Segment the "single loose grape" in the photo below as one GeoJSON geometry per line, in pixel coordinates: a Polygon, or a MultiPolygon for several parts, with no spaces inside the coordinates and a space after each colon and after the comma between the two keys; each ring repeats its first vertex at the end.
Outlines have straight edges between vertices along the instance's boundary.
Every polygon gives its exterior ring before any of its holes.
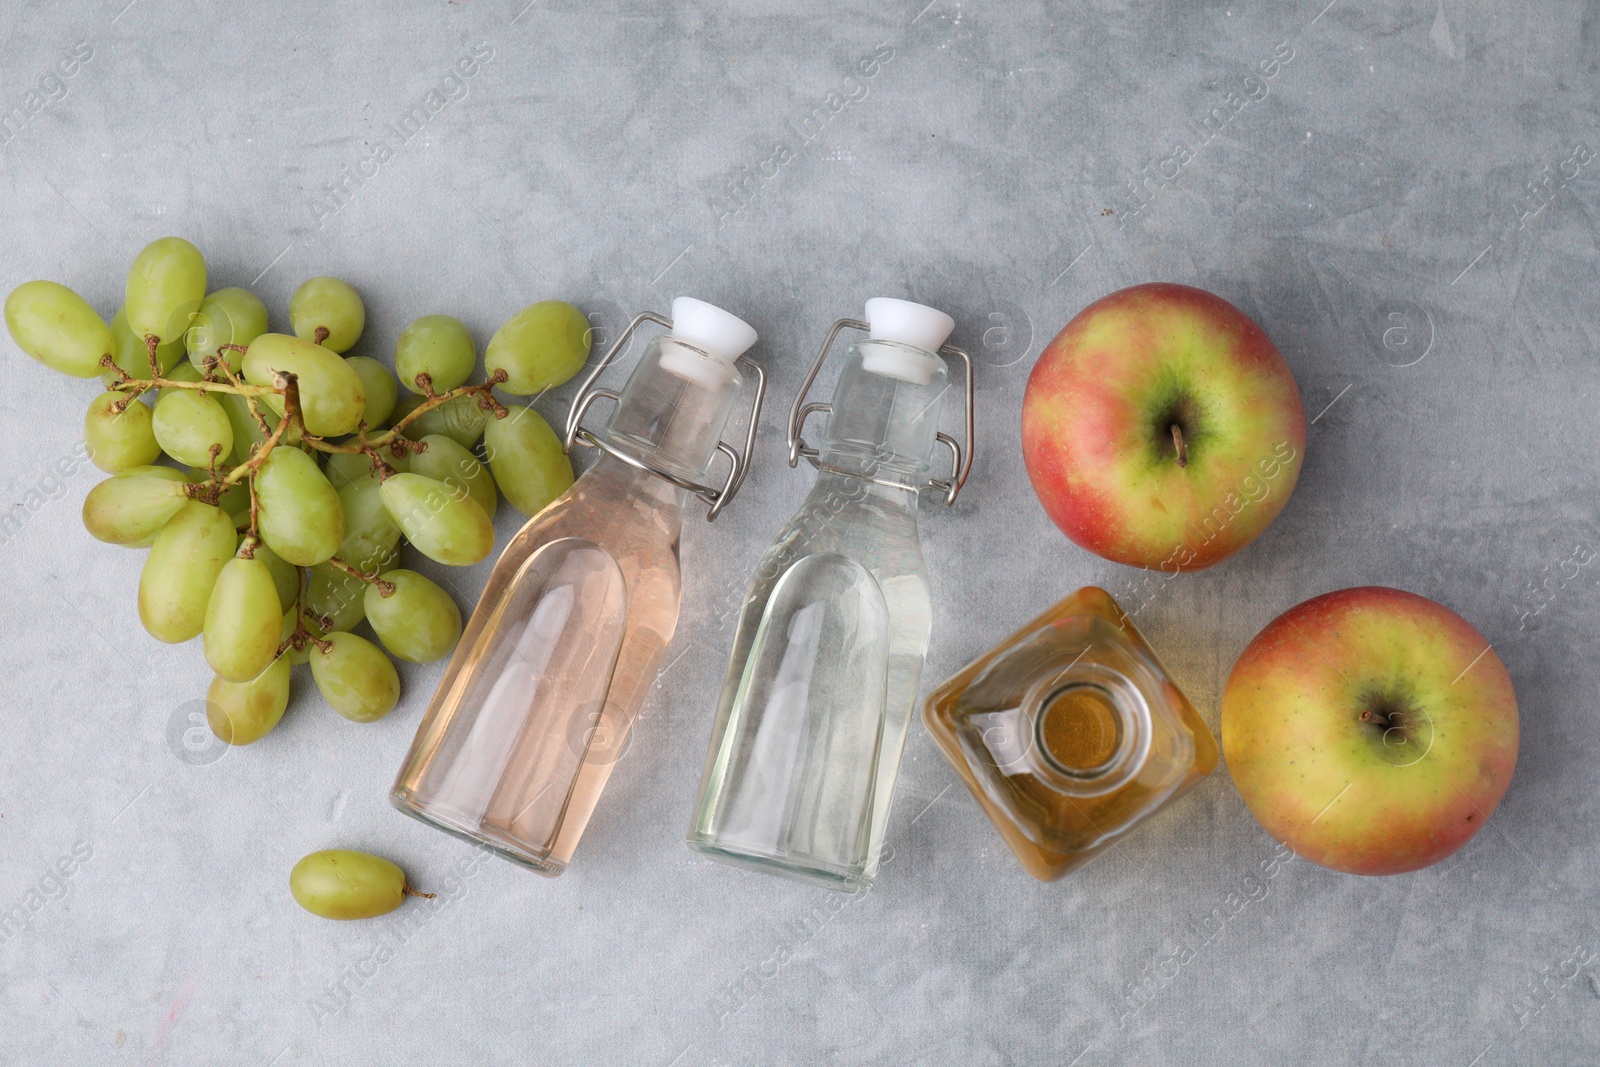
{"type": "Polygon", "coordinates": [[[138,400],[118,392],[106,392],[95,397],[85,415],[84,426],[85,445],[90,459],[99,469],[112,473],[129,468],[152,464],[161,455],[161,448],[153,434],[151,408],[138,400]],[[119,412],[112,410],[119,403],[124,409],[119,412]]]}
{"type": "Polygon", "coordinates": [[[583,313],[570,304],[559,301],[541,301],[520,310],[496,332],[485,350],[485,368],[490,374],[501,369],[509,376],[501,387],[507,393],[529,395],[564,384],[581,369],[588,357],[591,345],[591,325],[583,313]]]}
{"type": "MultiPolygon", "coordinates": [[[[472,448],[483,436],[487,424],[493,416],[479,406],[475,396],[466,395],[456,397],[421,414],[404,428],[403,433],[409,440],[419,440],[423,437],[436,434],[448,436],[466,448],[472,448]]],[[[417,407],[426,402],[425,397],[409,396],[398,401],[391,423],[396,424],[417,407]]]]}
{"type": "Polygon", "coordinates": [[[141,466],[126,469],[94,486],[87,495],[82,508],[82,519],[85,527],[95,539],[108,543],[132,546],[153,539],[187,501],[185,478],[179,470],[162,466],[141,466]]]}
{"type": "Polygon", "coordinates": [[[449,437],[435,434],[422,437],[422,442],[428,446],[426,450],[411,457],[410,472],[441,481],[470,496],[492,521],[497,510],[499,497],[492,476],[472,452],[449,437]]]}
{"type": "Polygon", "coordinates": [[[327,330],[326,337],[318,342],[335,353],[343,353],[355,344],[364,329],[365,311],[361,296],[347,283],[334,277],[318,276],[303,282],[291,297],[289,309],[292,329],[297,337],[314,341],[319,328],[327,330]]]}
{"type": "MultiPolygon", "coordinates": [[[[133,378],[147,381],[152,378],[146,342],[135,336],[128,325],[124,309],[119,307],[110,324],[114,347],[111,353],[116,366],[133,378]]],[[[182,340],[158,345],[156,354],[158,366],[163,377],[185,356],[182,340]]],[[[122,381],[122,376],[107,368],[101,374],[102,380],[108,387],[122,381]]]]}
{"type": "Polygon", "coordinates": [[[248,400],[242,395],[229,392],[214,392],[208,394],[216,399],[226,414],[233,432],[233,447],[228,460],[230,464],[237,465],[250,459],[256,446],[264,442],[270,430],[276,427],[281,417],[267,405],[257,400],[257,410],[267,423],[268,432],[264,432],[251,411],[248,400]]]}
{"type": "Polygon", "coordinates": [[[247,745],[263,737],[279,723],[286,708],[290,693],[290,659],[286,656],[277,659],[255,678],[243,683],[232,682],[220,677],[214,678],[207,693],[207,718],[212,731],[219,740],[232,745],[247,745]]]}
{"type": "Polygon", "coordinates": [[[415,379],[419,373],[430,375],[432,389],[437,393],[448,392],[466,383],[476,363],[476,353],[473,339],[466,326],[457,319],[447,315],[427,315],[415,320],[402,331],[396,344],[395,357],[396,377],[409,390],[420,393],[415,379]]]}
{"type": "Polygon", "coordinates": [[[324,850],[309,854],[298,861],[291,872],[290,887],[294,899],[306,910],[319,917],[342,920],[371,918],[388,913],[399,907],[406,895],[433,896],[414,892],[407,884],[404,872],[391,861],[367,853],[350,850],[324,850]]]}
{"type": "Polygon", "coordinates": [[[574,480],[571,462],[562,449],[562,442],[544,419],[533,409],[512,405],[508,417],[491,421],[485,432],[485,452],[500,492],[517,510],[531,518],[569,488],[574,480]]]}
{"type": "MultiPolygon", "coordinates": [[[[328,348],[288,335],[268,333],[258,337],[250,345],[241,363],[246,381],[258,385],[274,385],[274,370],[297,375],[302,414],[306,429],[315,436],[331,437],[353,432],[363,417],[366,401],[361,379],[355,368],[328,348]]],[[[273,394],[261,399],[278,415],[284,414],[283,396],[273,394]]]]}
{"type": "Polygon", "coordinates": [[[445,590],[421,574],[407,569],[396,569],[383,572],[381,579],[393,585],[394,591],[386,598],[376,584],[367,584],[365,592],[365,609],[367,620],[390,653],[405,661],[422,664],[433,662],[449,654],[454,648],[462,632],[462,622],[459,608],[445,590]]]}
{"type": "Polygon", "coordinates": [[[365,400],[363,420],[369,429],[375,429],[383,425],[394,409],[398,394],[398,388],[394,377],[386,367],[376,360],[365,356],[346,357],[346,363],[356,371],[362,383],[365,400]]]}
{"type": "Polygon", "coordinates": [[[388,478],[380,488],[382,501],[408,541],[430,559],[453,566],[467,566],[484,559],[494,547],[494,528],[487,515],[470,497],[460,496],[443,482],[411,473],[402,473],[388,478]]]}
{"type": "Polygon", "coordinates": [[[325,652],[315,646],[310,649],[310,664],[314,679],[325,700],[342,716],[356,722],[371,722],[383,718],[397,703],[400,691],[398,674],[392,662],[382,650],[362,637],[345,632],[333,632],[324,639],[332,648],[325,652]]]}
{"type": "MultiPolygon", "coordinates": [[[[364,480],[338,491],[346,522],[346,533],[335,556],[363,574],[375,574],[387,569],[397,560],[400,530],[384,508],[377,480],[364,480]]],[[[332,620],[331,630],[346,631],[358,625],[364,616],[365,582],[325,562],[311,568],[306,599],[307,610],[332,620]]]]}
{"type": "Polygon", "coordinates": [[[211,593],[223,565],[234,555],[235,531],[233,520],[219,508],[191,499],[159,531],[145,561],[139,587],[139,613],[146,630],[163,643],[180,643],[201,634],[211,593]]]}
{"type": "Polygon", "coordinates": [[[162,343],[181,340],[206,295],[206,264],[200,251],[190,242],[180,237],[165,237],[150,243],[138,254],[128,273],[124,305],[128,326],[137,337],[157,336],[162,343]]]}
{"type": "Polygon", "coordinates": [[[97,312],[80,296],[69,288],[51,281],[29,281],[12,290],[5,301],[4,316],[9,333],[20,349],[44,365],[74,377],[86,378],[101,374],[101,356],[114,354],[115,344],[111,330],[97,312]]]}
{"type": "Polygon", "coordinates": [[[169,389],[158,399],[152,418],[153,437],[163,451],[182,463],[203,467],[211,463],[214,448],[218,462],[225,462],[234,447],[233,428],[226,411],[214,396],[194,390],[169,389]]]}
{"type": "Polygon", "coordinates": [[[262,560],[237,556],[224,564],[215,581],[204,619],[203,644],[207,662],[218,676],[232,682],[248,682],[267,668],[275,657],[281,614],[277,589],[269,566],[262,560]]]}
{"type": "Polygon", "coordinates": [[[237,374],[243,354],[231,349],[223,351],[221,346],[228,344],[247,346],[268,329],[268,314],[264,303],[252,292],[245,288],[232,287],[214,291],[205,297],[184,336],[184,344],[189,360],[204,371],[208,360],[225,361],[230,371],[237,374]]]}
{"type": "Polygon", "coordinates": [[[338,494],[324,476],[314,460],[295,447],[274,447],[254,476],[258,505],[258,527],[262,538],[280,558],[295,566],[310,566],[325,561],[335,553],[344,535],[344,517],[338,494]]]}

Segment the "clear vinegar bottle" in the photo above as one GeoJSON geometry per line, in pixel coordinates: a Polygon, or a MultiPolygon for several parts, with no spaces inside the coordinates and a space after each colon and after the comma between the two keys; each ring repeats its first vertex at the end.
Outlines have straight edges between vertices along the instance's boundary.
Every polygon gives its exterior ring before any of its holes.
{"type": "Polygon", "coordinates": [[[808,499],[760,560],[740,616],[688,840],[689,848],[717,859],[850,891],[870,884],[876,872],[894,786],[931,632],[931,601],[917,518],[919,493],[933,488],[952,504],[970,468],[972,435],[971,363],[966,354],[944,343],[955,323],[944,313],[906,301],[881,298],[867,301],[867,321],[840,320],[830,332],[790,412],[790,464],[808,457],[820,472],[808,499]],[[830,406],[804,402],[836,336],[847,327],[868,333],[849,350],[830,406]],[[945,354],[962,360],[966,376],[966,449],[937,428],[950,382],[945,354]],[[807,447],[801,434],[806,417],[827,411],[828,424],[817,449],[807,447]],[[928,479],[934,452],[942,444],[950,449],[952,465],[948,481],[928,479]]]}
{"type": "Polygon", "coordinates": [[[679,540],[684,507],[691,492],[707,501],[712,519],[737,491],[748,469],[764,388],[764,374],[743,353],[756,339],[755,330],[725,311],[691,298],[677,298],[671,320],[649,313],[638,315],[589,376],[574,399],[566,430],[566,448],[581,442],[596,448],[599,458],[567,491],[526,524],[498,559],[390,793],[396,808],[438,828],[482,844],[545,875],[557,876],[567,867],[675,630],[680,598],[679,540]],[[650,341],[620,395],[594,384],[646,320],[671,331],[650,341]],[[755,383],[753,407],[742,451],[720,440],[748,373],[755,383]],[[601,396],[617,405],[602,429],[591,432],[580,425],[586,408],[601,396]],[[703,483],[718,451],[732,464],[720,489],[703,483]]]}

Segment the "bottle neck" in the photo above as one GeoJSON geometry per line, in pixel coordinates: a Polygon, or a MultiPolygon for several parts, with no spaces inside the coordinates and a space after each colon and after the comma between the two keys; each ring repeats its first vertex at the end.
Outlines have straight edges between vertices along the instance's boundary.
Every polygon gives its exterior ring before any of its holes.
{"type": "Polygon", "coordinates": [[[818,449],[821,466],[873,482],[915,491],[927,482],[942,404],[948,385],[948,368],[938,355],[894,342],[869,339],[852,346],[834,393],[829,420],[818,449]]]}
{"type": "Polygon", "coordinates": [[[669,336],[652,340],[629,378],[609,419],[596,436],[623,454],[689,481],[703,481],[743,382],[737,368],[669,336]]]}
{"type": "Polygon", "coordinates": [[[1140,690],[1123,674],[1098,663],[1075,664],[1038,679],[1030,688],[1022,706],[1033,729],[1028,755],[1033,773],[1062,793],[1083,797],[1103,795],[1125,785],[1139,774],[1149,757],[1153,729],[1150,710],[1140,690]]]}
{"type": "Polygon", "coordinates": [[[851,505],[863,506],[879,512],[904,512],[915,525],[918,512],[919,491],[906,485],[869,477],[859,472],[824,465],[820,470],[810,495],[811,506],[836,513],[851,505]]]}

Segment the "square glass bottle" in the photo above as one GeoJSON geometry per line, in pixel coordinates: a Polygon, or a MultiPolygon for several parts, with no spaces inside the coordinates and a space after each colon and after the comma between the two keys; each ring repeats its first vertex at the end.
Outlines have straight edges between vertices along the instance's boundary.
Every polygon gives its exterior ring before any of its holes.
{"type": "Polygon", "coordinates": [[[1028,872],[1041,880],[1053,880],[1079,867],[1203,779],[1216,766],[1217,746],[1203,720],[1166,674],[1151,648],[1108,592],[1088,586],[1056,604],[933,692],[924,706],[925,725],[1028,872]]]}

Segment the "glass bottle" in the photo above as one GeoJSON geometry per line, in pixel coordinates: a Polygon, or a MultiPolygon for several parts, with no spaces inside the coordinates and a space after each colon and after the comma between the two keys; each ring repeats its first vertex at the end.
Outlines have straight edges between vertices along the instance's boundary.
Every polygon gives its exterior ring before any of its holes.
{"type": "Polygon", "coordinates": [[[805,503],[763,556],[751,581],[741,613],[688,840],[689,848],[713,858],[848,890],[867,886],[875,876],[892,793],[932,626],[929,587],[918,532],[918,493],[933,487],[951,504],[970,469],[972,432],[971,364],[964,352],[944,344],[955,323],[942,312],[905,301],[880,298],[867,301],[867,321],[840,320],[831,330],[790,412],[790,466],[804,455],[818,467],[818,479],[805,503]],[[941,353],[961,358],[967,375],[966,449],[937,429],[949,371],[941,353]],[[869,334],[849,350],[830,406],[804,401],[837,334],[848,326],[869,334]],[[800,434],[806,417],[817,411],[830,413],[819,448],[808,448],[800,434]],[[933,451],[942,442],[952,451],[950,480],[929,481],[933,451]]]}
{"type": "Polygon", "coordinates": [[[1059,602],[933,692],[923,708],[926,727],[1029,873],[1042,880],[1054,880],[1079,867],[1194,786],[1216,767],[1216,741],[1194,708],[1170,680],[1148,644],[1108,592],[1090,586],[1059,602]]]}
{"type": "Polygon", "coordinates": [[[723,310],[690,298],[677,298],[671,320],[646,312],[636,318],[583,383],[567,419],[566,448],[582,440],[600,453],[594,465],[514,536],[495,565],[390,793],[397,809],[553,877],[566,869],[675,629],[680,599],[679,541],[683,509],[691,491],[709,503],[713,518],[737,491],[747,470],[764,391],[764,374],[742,354],[757,338],[752,328],[723,310]],[[645,320],[666,326],[671,334],[651,340],[621,394],[594,387],[597,379],[645,320]],[[741,366],[757,383],[743,453],[719,439],[744,383],[741,366]],[[579,426],[587,406],[599,396],[616,401],[611,417],[597,433],[579,426]],[[701,484],[719,450],[732,462],[722,488],[701,484]]]}

